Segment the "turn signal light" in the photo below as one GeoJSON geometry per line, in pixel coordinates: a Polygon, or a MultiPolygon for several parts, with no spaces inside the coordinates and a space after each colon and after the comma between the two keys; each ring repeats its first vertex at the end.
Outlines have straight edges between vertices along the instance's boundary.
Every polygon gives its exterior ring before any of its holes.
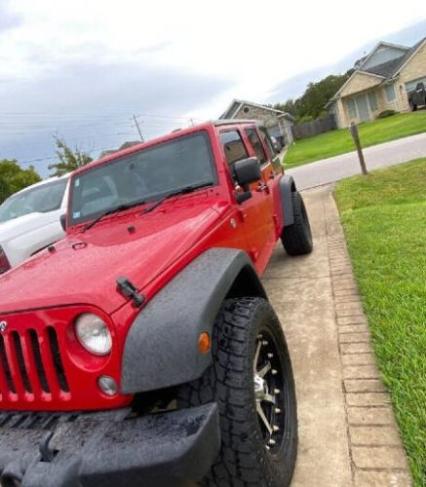
{"type": "Polygon", "coordinates": [[[11,268],[10,264],[4,251],[0,245],[0,274],[1,274],[7,271],[11,268]]]}
{"type": "Polygon", "coordinates": [[[211,348],[211,339],[208,333],[206,332],[202,332],[199,336],[198,344],[198,348],[200,353],[205,354],[209,352],[211,348]]]}

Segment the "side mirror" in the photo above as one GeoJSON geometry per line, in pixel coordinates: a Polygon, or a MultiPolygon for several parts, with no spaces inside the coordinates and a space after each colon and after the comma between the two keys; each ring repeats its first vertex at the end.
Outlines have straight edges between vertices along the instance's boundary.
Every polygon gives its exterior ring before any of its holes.
{"type": "Polygon", "coordinates": [[[260,180],[262,176],[260,166],[259,160],[255,157],[251,157],[249,158],[243,159],[234,163],[233,168],[234,176],[238,184],[246,190],[247,185],[260,180]]]}
{"type": "Polygon", "coordinates": [[[64,231],[66,231],[66,222],[67,218],[66,214],[62,214],[60,217],[60,223],[64,231]]]}

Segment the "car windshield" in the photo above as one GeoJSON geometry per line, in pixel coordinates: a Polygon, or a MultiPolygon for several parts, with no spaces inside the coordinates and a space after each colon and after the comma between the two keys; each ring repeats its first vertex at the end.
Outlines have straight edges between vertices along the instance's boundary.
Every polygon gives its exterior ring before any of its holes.
{"type": "Polygon", "coordinates": [[[31,188],[10,197],[0,205],[0,222],[4,222],[10,220],[32,213],[45,213],[59,209],[61,205],[66,187],[67,183],[67,179],[62,179],[31,188]]]}
{"type": "Polygon", "coordinates": [[[135,153],[83,172],[74,178],[71,184],[71,211],[70,220],[72,224],[78,224],[95,218],[104,213],[119,207],[130,206],[139,202],[152,201],[183,188],[196,187],[215,183],[216,177],[208,136],[203,131],[192,135],[186,136],[135,153]]]}

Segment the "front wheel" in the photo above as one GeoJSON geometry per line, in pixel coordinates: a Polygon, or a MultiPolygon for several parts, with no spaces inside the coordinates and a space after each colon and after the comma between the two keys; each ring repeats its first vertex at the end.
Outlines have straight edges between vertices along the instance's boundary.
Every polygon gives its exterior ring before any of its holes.
{"type": "Polygon", "coordinates": [[[249,487],[284,487],[289,485],[293,473],[297,452],[297,414],[295,388],[289,354],[281,326],[270,304],[262,298],[239,298],[226,301],[216,321],[213,334],[213,364],[200,379],[181,388],[178,401],[180,407],[189,407],[215,401],[219,405],[221,436],[221,448],[218,457],[202,485],[213,487],[231,487],[239,485],[249,487]]]}

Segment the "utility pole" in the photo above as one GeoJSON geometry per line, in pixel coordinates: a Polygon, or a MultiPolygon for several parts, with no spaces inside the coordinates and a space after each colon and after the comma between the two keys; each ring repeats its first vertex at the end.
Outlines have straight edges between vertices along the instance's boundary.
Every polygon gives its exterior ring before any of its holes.
{"type": "Polygon", "coordinates": [[[133,119],[137,130],[141,141],[144,142],[144,137],[143,137],[141,129],[138,121],[136,115],[133,115],[133,119]]]}
{"type": "Polygon", "coordinates": [[[357,125],[353,122],[351,122],[350,128],[350,132],[354,141],[358,155],[359,160],[361,168],[363,174],[366,175],[368,174],[362,148],[360,139],[357,125]]]}

